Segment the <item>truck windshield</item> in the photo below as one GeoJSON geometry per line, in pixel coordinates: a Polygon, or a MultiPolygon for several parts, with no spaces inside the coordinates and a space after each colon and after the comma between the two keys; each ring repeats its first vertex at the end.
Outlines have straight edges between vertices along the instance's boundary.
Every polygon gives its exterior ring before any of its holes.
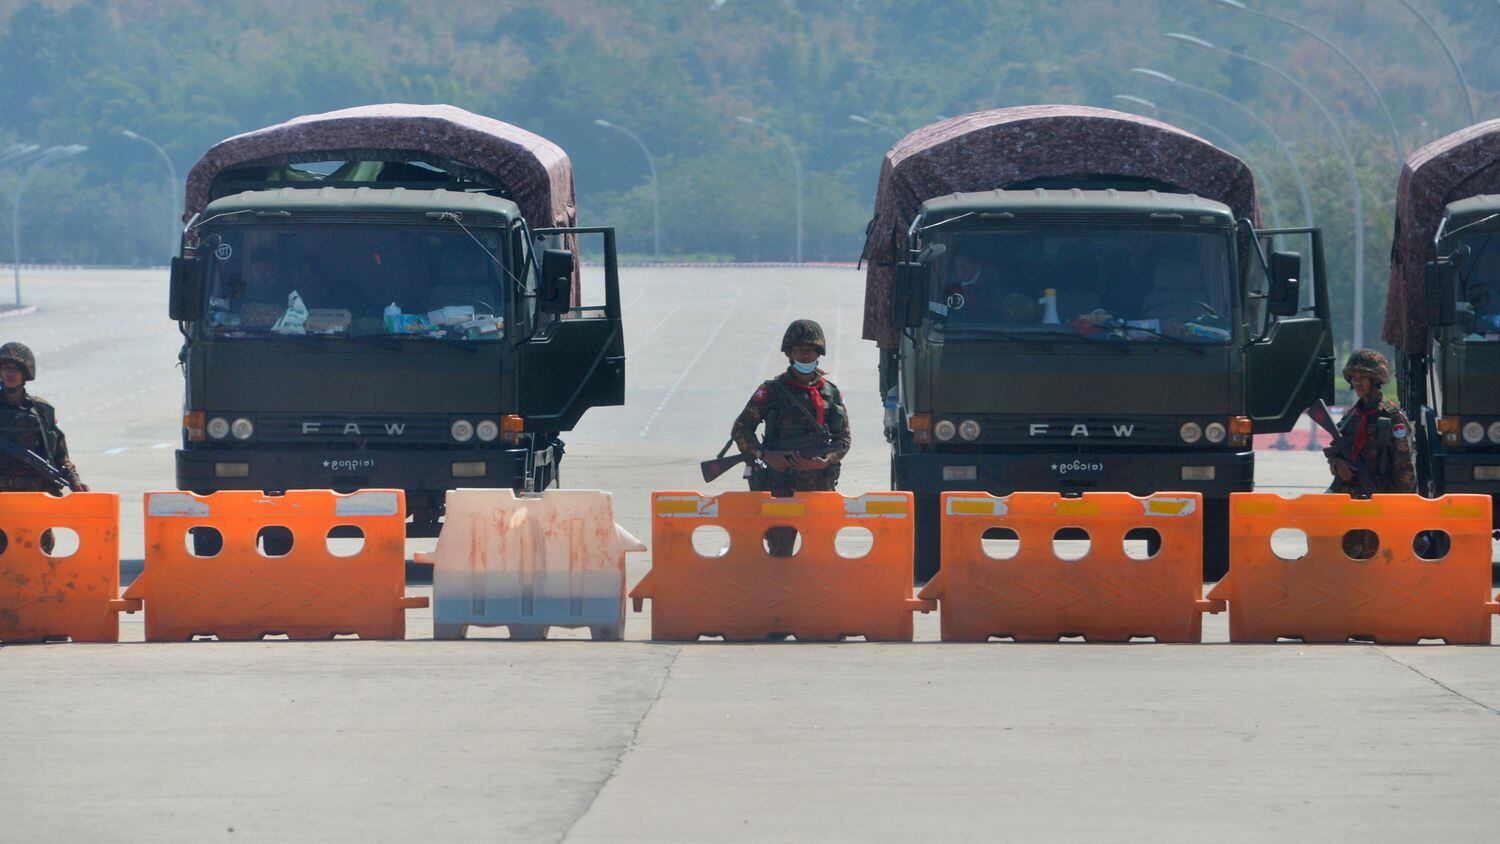
{"type": "Polygon", "coordinates": [[[205,266],[205,313],[201,325],[206,337],[244,337],[269,335],[390,336],[424,337],[466,342],[489,342],[504,338],[507,285],[515,285],[504,265],[505,236],[502,231],[472,227],[402,227],[389,224],[260,224],[220,227],[203,234],[198,251],[205,266]]]}
{"type": "Polygon", "coordinates": [[[978,231],[971,230],[935,231],[932,241],[945,247],[933,268],[929,307],[929,336],[938,341],[967,335],[995,337],[998,332],[1042,342],[1075,338],[1170,345],[1227,343],[1232,335],[1230,236],[1229,231],[1129,230],[1075,227],[1053,229],[978,231]]]}
{"type": "Polygon", "coordinates": [[[1460,244],[1469,248],[1468,256],[1459,268],[1457,297],[1460,309],[1459,322],[1467,342],[1500,342],[1500,231],[1475,230],[1460,235],[1460,244]]]}

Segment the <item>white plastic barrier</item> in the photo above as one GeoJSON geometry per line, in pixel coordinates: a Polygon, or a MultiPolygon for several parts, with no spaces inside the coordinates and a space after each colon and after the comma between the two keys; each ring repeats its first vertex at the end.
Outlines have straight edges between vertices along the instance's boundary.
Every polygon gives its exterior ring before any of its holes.
{"type": "Polygon", "coordinates": [[[418,561],[434,563],[434,637],[438,639],[463,639],[469,626],[507,626],[512,639],[544,639],[551,627],[588,627],[594,640],[619,640],[623,636],[626,552],[646,550],[645,545],[614,522],[611,495],[600,491],[550,490],[537,497],[517,498],[512,491],[463,489],[447,492],[446,519],[433,554],[417,554],[418,561]]]}

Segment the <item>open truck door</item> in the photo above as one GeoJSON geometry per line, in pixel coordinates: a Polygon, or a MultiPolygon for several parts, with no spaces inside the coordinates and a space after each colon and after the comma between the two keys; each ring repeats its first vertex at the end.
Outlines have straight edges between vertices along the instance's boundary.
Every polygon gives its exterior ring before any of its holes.
{"type": "Polygon", "coordinates": [[[517,360],[520,410],[528,431],[570,431],[589,407],[623,405],[625,392],[625,358],[614,229],[605,226],[535,229],[537,236],[601,235],[604,242],[604,302],[568,303],[562,275],[571,277],[574,267],[561,256],[572,254],[562,250],[546,250],[535,265],[540,272],[532,290],[537,306],[534,318],[538,321],[530,337],[519,345],[517,360]],[[548,279],[548,272],[559,277],[548,279]]]}
{"type": "Polygon", "coordinates": [[[1246,405],[1254,434],[1282,433],[1292,430],[1303,411],[1320,398],[1333,401],[1333,345],[1321,235],[1318,229],[1294,228],[1255,232],[1258,242],[1252,244],[1260,254],[1252,255],[1245,294],[1251,338],[1246,346],[1245,365],[1246,405]],[[1307,262],[1296,253],[1272,251],[1262,262],[1260,247],[1276,238],[1306,237],[1309,241],[1312,273],[1308,279],[1307,262]]]}

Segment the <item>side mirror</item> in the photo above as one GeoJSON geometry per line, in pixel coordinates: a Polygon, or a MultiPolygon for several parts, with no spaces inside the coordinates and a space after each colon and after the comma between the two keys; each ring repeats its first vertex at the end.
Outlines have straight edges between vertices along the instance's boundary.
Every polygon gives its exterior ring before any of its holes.
{"type": "Polygon", "coordinates": [[[1457,321],[1456,283],[1461,258],[1456,257],[1449,259],[1442,259],[1426,263],[1425,274],[1431,322],[1442,327],[1453,326],[1457,321]]]}
{"type": "Polygon", "coordinates": [[[169,290],[169,318],[178,321],[192,321],[201,314],[202,289],[202,266],[197,258],[178,256],[171,258],[169,290]]]}
{"type": "Polygon", "coordinates": [[[1274,316],[1293,316],[1298,313],[1300,300],[1301,257],[1299,253],[1289,252],[1271,252],[1269,266],[1271,276],[1267,304],[1268,312],[1274,316]]]}
{"type": "Polygon", "coordinates": [[[569,311],[574,267],[574,257],[571,251],[563,249],[547,249],[542,252],[541,275],[537,287],[538,308],[541,312],[556,315],[569,311]]]}
{"type": "Polygon", "coordinates": [[[896,321],[904,327],[915,327],[920,326],[924,318],[927,305],[928,265],[917,262],[903,262],[897,264],[893,302],[893,308],[896,321]]]}

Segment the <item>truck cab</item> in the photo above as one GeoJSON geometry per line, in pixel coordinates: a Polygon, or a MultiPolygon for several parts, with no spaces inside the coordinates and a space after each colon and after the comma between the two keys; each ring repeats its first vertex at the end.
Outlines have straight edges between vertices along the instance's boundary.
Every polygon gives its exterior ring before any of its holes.
{"type": "Polygon", "coordinates": [[[1331,395],[1332,347],[1320,235],[1312,229],[1257,232],[1222,203],[1189,194],[1151,190],[1063,187],[957,193],[924,201],[910,228],[908,261],[898,268],[892,307],[903,336],[882,360],[893,487],[917,495],[917,578],[929,576],[938,568],[939,496],[943,491],[1054,491],[1069,495],[1095,491],[1203,493],[1205,510],[1205,575],[1215,579],[1227,569],[1228,495],[1254,488],[1253,434],[1288,431],[1308,404],[1331,395]],[[1275,242],[1303,237],[1312,260],[1305,270],[1300,254],[1275,250],[1275,242]]]}

